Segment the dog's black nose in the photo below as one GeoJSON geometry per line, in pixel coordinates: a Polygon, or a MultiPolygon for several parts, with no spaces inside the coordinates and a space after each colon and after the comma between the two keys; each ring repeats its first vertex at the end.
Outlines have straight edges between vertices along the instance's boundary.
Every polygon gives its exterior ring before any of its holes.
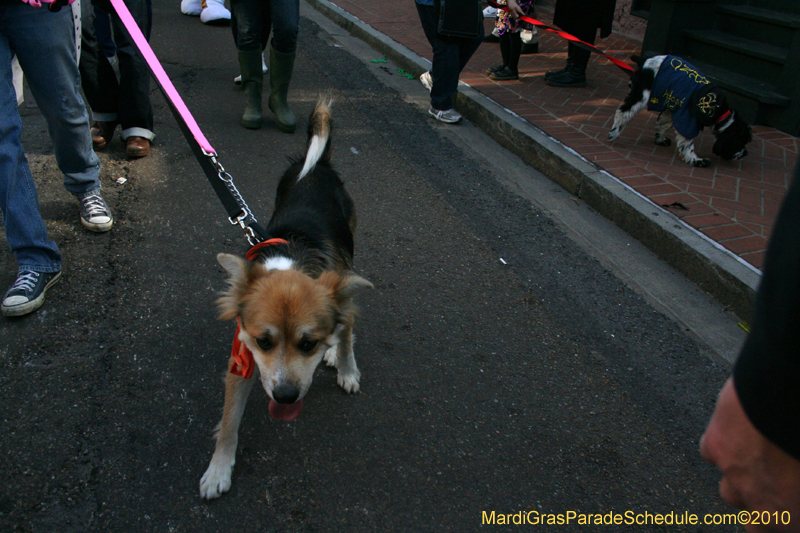
{"type": "Polygon", "coordinates": [[[299,398],[299,390],[293,386],[288,384],[282,383],[275,387],[272,392],[273,399],[280,404],[292,404],[299,398]]]}

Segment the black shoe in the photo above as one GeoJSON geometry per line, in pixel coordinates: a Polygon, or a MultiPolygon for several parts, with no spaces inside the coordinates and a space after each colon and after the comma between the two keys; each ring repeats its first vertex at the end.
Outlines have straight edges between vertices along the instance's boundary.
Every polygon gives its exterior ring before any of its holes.
{"type": "Polygon", "coordinates": [[[2,314],[6,316],[19,316],[27,314],[39,308],[44,303],[45,293],[60,277],[61,271],[50,273],[37,272],[21,269],[15,282],[7,292],[2,302],[2,314]]]}
{"type": "Polygon", "coordinates": [[[498,65],[492,66],[486,69],[484,72],[486,75],[490,75],[498,72],[504,69],[505,69],[505,64],[500,64],[498,65]]]}
{"type": "Polygon", "coordinates": [[[568,59],[566,66],[560,69],[553,69],[549,71],[544,74],[544,79],[547,80],[555,76],[559,76],[567,72],[571,64],[571,63],[568,59]]]}
{"type": "Polygon", "coordinates": [[[535,54],[539,52],[539,42],[533,43],[525,43],[522,45],[521,52],[522,55],[531,54],[535,54]]]}
{"type": "Polygon", "coordinates": [[[494,35],[495,34],[490,33],[490,34],[484,37],[482,42],[487,43],[497,43],[500,41],[499,37],[494,35]]]}
{"type": "Polygon", "coordinates": [[[548,78],[546,82],[548,85],[558,87],[572,87],[576,88],[583,87],[587,85],[585,73],[585,68],[583,68],[572,65],[563,73],[558,75],[554,75],[548,78]]]}
{"type": "Polygon", "coordinates": [[[507,66],[501,70],[493,73],[489,75],[490,79],[497,81],[507,81],[518,80],[519,78],[518,72],[510,70],[507,66]]]}

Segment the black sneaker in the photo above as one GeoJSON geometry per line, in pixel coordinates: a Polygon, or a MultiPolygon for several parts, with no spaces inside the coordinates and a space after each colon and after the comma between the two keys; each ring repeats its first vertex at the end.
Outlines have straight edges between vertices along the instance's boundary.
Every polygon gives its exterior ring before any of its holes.
{"type": "Polygon", "coordinates": [[[110,230],[113,224],[113,218],[110,209],[102,197],[99,191],[80,200],[80,215],[82,225],[89,230],[95,232],[105,232],[110,230]]]}
{"type": "Polygon", "coordinates": [[[57,282],[61,275],[61,271],[50,273],[37,272],[29,270],[20,270],[15,282],[7,292],[2,302],[2,314],[6,316],[19,316],[27,314],[39,308],[44,302],[46,290],[57,282]]]}

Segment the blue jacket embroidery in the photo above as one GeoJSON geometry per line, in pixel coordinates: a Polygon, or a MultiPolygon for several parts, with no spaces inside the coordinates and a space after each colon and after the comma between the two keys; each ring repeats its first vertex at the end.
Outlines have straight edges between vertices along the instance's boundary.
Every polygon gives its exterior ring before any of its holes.
{"type": "MultiPolygon", "coordinates": [[[[693,101],[692,97],[697,91],[709,88],[710,80],[701,74],[690,64],[677,56],[667,55],[663,61],[655,78],[647,106],[648,110],[658,112],[668,110],[672,113],[673,125],[676,131],[689,140],[699,135],[698,119],[691,112],[693,101]]],[[[711,115],[716,109],[711,109],[711,115]]]]}

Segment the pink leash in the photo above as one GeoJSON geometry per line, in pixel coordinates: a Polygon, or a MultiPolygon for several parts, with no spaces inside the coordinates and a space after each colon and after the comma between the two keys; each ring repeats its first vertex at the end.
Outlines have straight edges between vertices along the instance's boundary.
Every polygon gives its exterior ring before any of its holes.
{"type": "Polygon", "coordinates": [[[123,0],[110,0],[111,4],[116,12],[134,45],[143,57],[166,98],[167,102],[183,133],[227,213],[231,224],[238,225],[243,229],[250,244],[254,245],[268,238],[267,233],[260,226],[234,184],[232,178],[217,160],[217,154],[200,129],[197,123],[180,96],[129,11],[123,0]]]}
{"type": "Polygon", "coordinates": [[[134,20],[123,0],[110,0],[110,1],[138,49],[150,67],[154,76],[167,96],[176,107],[195,139],[207,154],[216,155],[215,151],[202,132],[155,55],[152,49],[134,20]]]}

